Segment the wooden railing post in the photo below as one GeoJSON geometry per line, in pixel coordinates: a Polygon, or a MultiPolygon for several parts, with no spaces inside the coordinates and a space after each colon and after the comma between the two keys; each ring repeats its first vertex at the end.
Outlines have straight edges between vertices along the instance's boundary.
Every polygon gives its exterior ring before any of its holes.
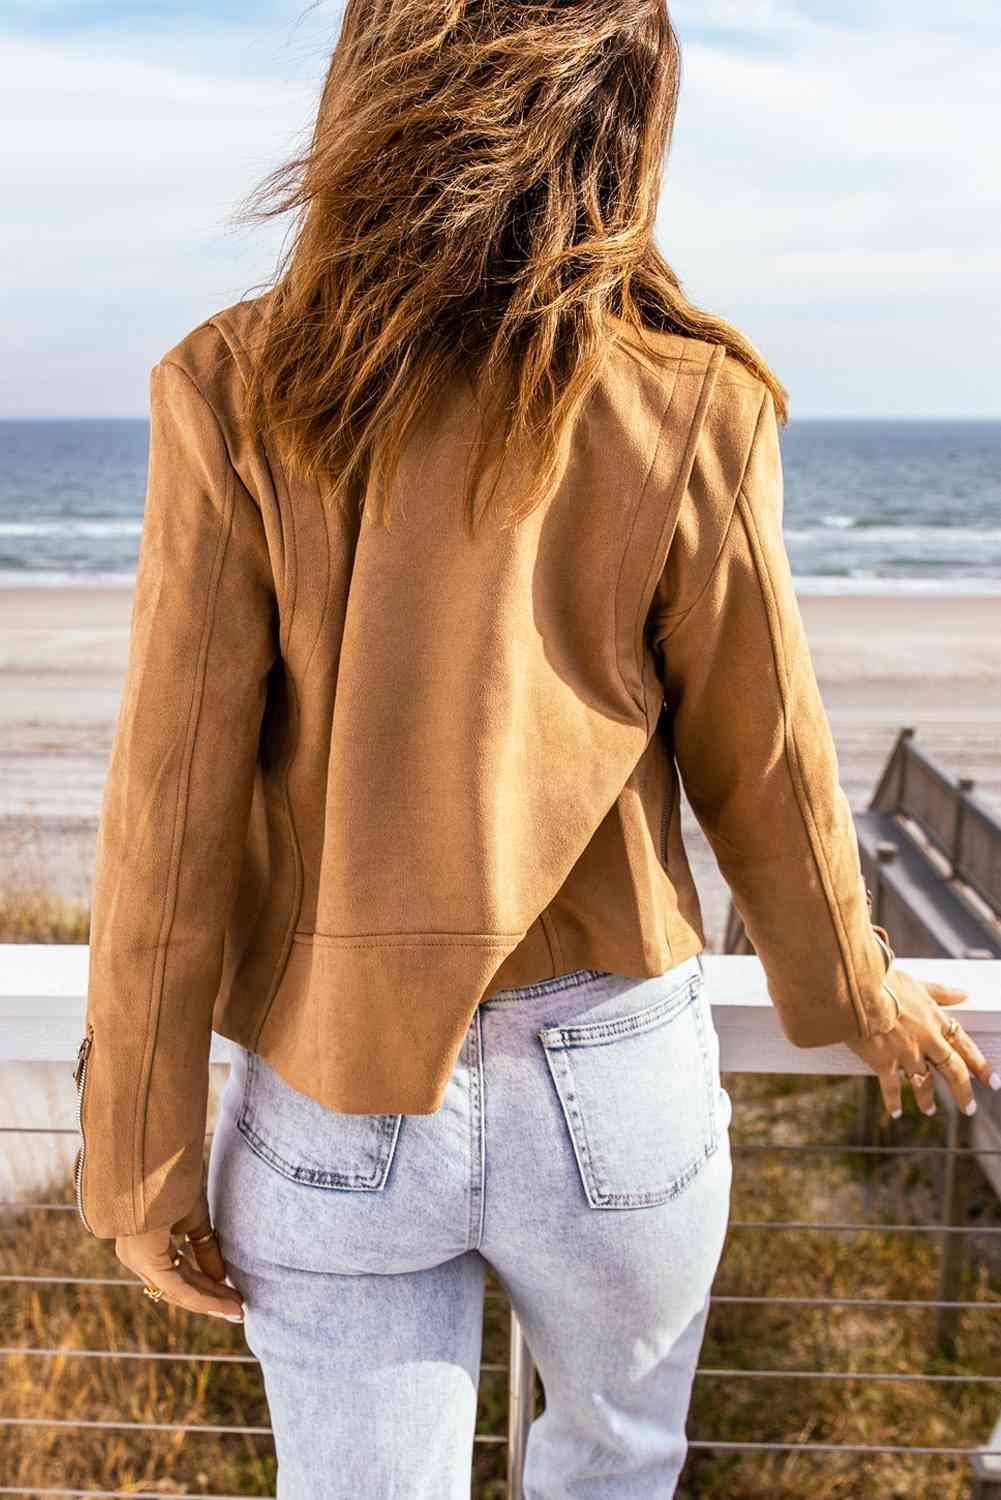
{"type": "MultiPolygon", "coordinates": [[[[945,1088],[937,1091],[946,1099],[948,1111],[947,1142],[941,1212],[942,1225],[966,1224],[969,1193],[970,1172],[961,1168],[956,1148],[969,1148],[972,1143],[972,1118],[964,1115],[945,1088]]],[[[937,1297],[940,1303],[959,1300],[967,1257],[967,1234],[944,1233],[942,1241],[937,1297]]],[[[955,1308],[941,1305],[936,1309],[935,1330],[936,1351],[950,1359],[955,1358],[958,1315],[955,1308]]]]}
{"type": "Polygon", "coordinates": [[[903,809],[905,805],[908,757],[911,742],[915,735],[915,728],[908,726],[900,730],[899,739],[899,766],[896,793],[896,805],[898,809],[903,809]]]}
{"type": "Polygon", "coordinates": [[[899,731],[893,748],[870,800],[869,807],[874,810],[895,811],[899,808],[903,792],[904,772],[904,762],[908,746],[908,741],[914,737],[915,731],[913,727],[904,727],[899,731]]]}
{"type": "Polygon", "coordinates": [[[952,843],[950,854],[950,876],[954,878],[958,877],[962,868],[961,845],[966,800],[975,789],[975,779],[961,776],[958,781],[958,792],[952,843]]]}

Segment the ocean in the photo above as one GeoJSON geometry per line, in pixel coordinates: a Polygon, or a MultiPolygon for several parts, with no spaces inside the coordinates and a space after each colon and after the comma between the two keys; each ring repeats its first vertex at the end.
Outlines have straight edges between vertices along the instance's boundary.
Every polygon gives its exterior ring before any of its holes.
{"type": "MultiPolygon", "coordinates": [[[[785,501],[785,538],[799,592],[940,592],[1001,593],[1001,421],[843,420],[793,420],[781,432],[785,501]]],[[[0,586],[100,583],[132,586],[139,544],[148,453],[148,422],[144,419],[0,420],[0,586]]]]}

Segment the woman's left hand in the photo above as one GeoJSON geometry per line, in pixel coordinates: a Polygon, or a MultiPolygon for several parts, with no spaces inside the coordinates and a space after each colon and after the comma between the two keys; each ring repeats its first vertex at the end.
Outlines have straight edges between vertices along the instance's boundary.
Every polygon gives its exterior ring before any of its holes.
{"type": "Polygon", "coordinates": [[[957,1019],[948,1017],[941,1007],[958,1005],[969,998],[968,992],[931,981],[924,982],[891,964],[887,977],[900,1002],[900,1012],[893,1027],[868,1039],[847,1041],[849,1048],[869,1065],[878,1078],[885,1107],[894,1119],[902,1114],[902,1078],[907,1077],[919,1106],[926,1115],[936,1111],[933,1069],[938,1072],[960,1109],[971,1114],[976,1108],[971,1079],[975,1078],[992,1089],[1001,1083],[991,1064],[957,1019]]]}
{"type": "Polygon", "coordinates": [[[152,1300],[172,1303],[193,1312],[243,1322],[243,1302],[238,1290],[226,1281],[227,1270],[211,1220],[206,1192],[203,1188],[195,1207],[169,1228],[163,1228],[136,1235],[118,1237],[115,1241],[115,1253],[120,1262],[140,1278],[148,1288],[160,1292],[152,1300]],[[181,1253],[174,1245],[174,1236],[187,1242],[188,1255],[181,1253]]]}

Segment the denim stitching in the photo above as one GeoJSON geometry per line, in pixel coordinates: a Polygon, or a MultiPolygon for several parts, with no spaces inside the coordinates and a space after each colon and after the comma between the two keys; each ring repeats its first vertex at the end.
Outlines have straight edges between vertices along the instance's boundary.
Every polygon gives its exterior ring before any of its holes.
{"type": "MultiPolygon", "coordinates": [[[[676,1197],[695,1177],[718,1147],[719,1139],[714,1108],[710,1107],[710,1133],[701,1150],[663,1187],[638,1192],[620,1193],[605,1190],[599,1184],[589,1134],[575,1083],[570,1056],[572,1048],[565,1043],[566,1033],[599,1028],[615,1028],[615,1038],[649,1029],[657,1019],[657,1012],[664,1012],[663,1020],[681,1013],[687,1002],[697,997],[702,976],[693,976],[682,988],[647,1009],[619,1022],[594,1023],[592,1028],[554,1027],[538,1032],[570,1134],[587,1200],[594,1209],[658,1206],[676,1197]],[[638,1028],[628,1024],[636,1019],[646,1023],[638,1028]]],[[[703,1061],[703,1075],[707,1083],[707,1094],[711,1094],[711,1071],[701,1010],[695,1006],[695,1020],[703,1061]]]]}
{"type": "Polygon", "coordinates": [[[494,1003],[527,998],[552,993],[556,993],[588,983],[595,979],[609,977],[609,971],[604,971],[589,969],[578,969],[562,975],[528,985],[500,990],[489,996],[481,1003],[485,1005],[494,1003]]]}
{"type": "Polygon", "coordinates": [[[598,1045],[616,1040],[622,1036],[640,1033],[668,1019],[692,1000],[701,982],[699,977],[693,975],[683,985],[644,1009],[616,1019],[545,1027],[539,1033],[544,1045],[563,1048],[585,1045],[598,1045]]]}
{"type": "Polygon", "coordinates": [[[468,1064],[470,1096],[471,1164],[473,1177],[470,1194],[470,1210],[467,1248],[478,1248],[482,1243],[485,1219],[485,1176],[486,1154],[484,1097],[485,1083],[481,1019],[477,1010],[474,1014],[469,1037],[472,1051],[468,1064]]]}
{"type": "Polygon", "coordinates": [[[708,1136],[705,1148],[705,1157],[710,1156],[717,1146],[717,1131],[716,1104],[713,1072],[704,1013],[701,1003],[695,1007],[695,1016],[701,1051],[708,1118],[708,1136]]]}
{"type": "Polygon", "coordinates": [[[600,1207],[599,1196],[595,1182],[589,1142],[576,1095],[573,1091],[574,1081],[569,1069],[567,1053],[543,1050],[556,1089],[557,1095],[569,1132],[570,1140],[577,1162],[585,1194],[592,1207],[600,1207]]]}
{"type": "Polygon", "coordinates": [[[394,1159],[402,1122],[402,1114],[389,1114],[380,1118],[378,1127],[379,1133],[375,1163],[372,1173],[367,1177],[360,1174],[306,1167],[287,1162],[250,1123],[251,1106],[250,1101],[251,1082],[257,1077],[257,1054],[249,1052],[242,1107],[237,1118],[237,1128],[255,1154],[290,1180],[314,1187],[378,1191],[384,1188],[394,1159]]]}

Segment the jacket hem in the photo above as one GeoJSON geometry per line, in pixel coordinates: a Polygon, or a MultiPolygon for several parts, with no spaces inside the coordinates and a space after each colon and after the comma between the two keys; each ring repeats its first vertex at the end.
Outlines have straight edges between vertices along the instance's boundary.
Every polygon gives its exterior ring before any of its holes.
{"type": "Polygon", "coordinates": [[[294,942],[326,947],[354,949],[388,947],[419,948],[441,946],[476,948],[495,948],[507,950],[525,936],[525,931],[506,933],[451,933],[445,932],[338,935],[297,929],[293,936],[294,942]]]}

